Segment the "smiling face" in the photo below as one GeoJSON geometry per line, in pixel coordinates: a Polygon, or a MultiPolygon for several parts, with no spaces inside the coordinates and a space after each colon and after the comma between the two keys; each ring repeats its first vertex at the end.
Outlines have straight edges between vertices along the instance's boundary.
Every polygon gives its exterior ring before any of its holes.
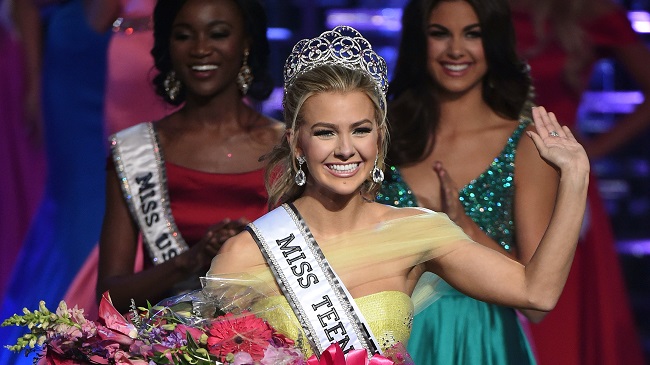
{"type": "Polygon", "coordinates": [[[236,4],[230,0],[188,0],[183,6],[173,22],[169,49],[173,68],[177,74],[177,78],[183,83],[188,97],[209,97],[226,89],[236,90],[235,78],[241,66],[244,50],[246,46],[246,37],[244,33],[244,21],[241,13],[236,4]]]}
{"type": "Polygon", "coordinates": [[[308,183],[305,193],[328,196],[335,200],[337,196],[348,196],[358,192],[362,185],[369,177],[378,152],[379,133],[375,119],[375,110],[372,102],[363,91],[352,91],[347,93],[333,92],[326,92],[313,95],[306,100],[301,109],[302,123],[297,132],[297,155],[306,157],[306,167],[309,172],[308,183]]]}
{"type": "Polygon", "coordinates": [[[474,91],[480,92],[483,78],[487,72],[487,64],[482,44],[481,29],[477,15],[469,3],[461,0],[454,0],[450,1],[442,1],[431,10],[427,28],[427,65],[428,71],[435,81],[441,94],[451,96],[474,91]]]}

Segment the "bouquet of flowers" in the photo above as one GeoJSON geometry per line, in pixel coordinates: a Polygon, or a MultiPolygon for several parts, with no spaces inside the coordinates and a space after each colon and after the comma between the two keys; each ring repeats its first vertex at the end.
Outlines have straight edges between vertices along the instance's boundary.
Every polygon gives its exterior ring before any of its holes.
{"type": "Polygon", "coordinates": [[[34,363],[40,365],[115,364],[148,365],[167,364],[192,365],[413,365],[401,342],[383,352],[387,357],[376,355],[369,359],[366,350],[353,350],[345,356],[337,344],[331,346],[317,357],[306,358],[303,352],[304,340],[299,337],[296,342],[277,331],[256,313],[273,311],[274,307],[263,305],[261,309],[255,309],[260,302],[268,298],[270,292],[253,279],[240,277],[236,278],[202,278],[203,289],[167,299],[154,306],[136,307],[134,303],[125,317],[114,307],[108,293],[103,294],[99,307],[99,319],[94,321],[86,318],[82,309],[70,308],[62,300],[55,312],[50,311],[42,301],[34,312],[25,308],[22,315],[14,315],[3,322],[2,326],[25,326],[31,331],[18,339],[16,344],[4,346],[13,351],[29,353],[39,351],[34,363]]]}
{"type": "Polygon", "coordinates": [[[269,365],[273,364],[296,365],[306,364],[303,354],[294,345],[292,340],[275,331],[268,323],[251,312],[243,311],[237,314],[219,312],[209,318],[201,318],[182,306],[149,306],[145,308],[132,308],[128,319],[118,312],[111,303],[110,296],[106,293],[101,300],[99,310],[99,319],[95,321],[88,320],[81,309],[69,308],[62,300],[55,312],[51,312],[42,301],[37,309],[32,312],[24,308],[23,315],[15,315],[4,321],[1,326],[15,325],[28,327],[31,332],[18,339],[15,345],[6,347],[13,351],[23,351],[27,354],[40,348],[40,352],[35,361],[42,365],[95,364],[126,364],[141,365],[164,364],[199,365],[216,364],[232,365],[255,364],[269,365]]]}

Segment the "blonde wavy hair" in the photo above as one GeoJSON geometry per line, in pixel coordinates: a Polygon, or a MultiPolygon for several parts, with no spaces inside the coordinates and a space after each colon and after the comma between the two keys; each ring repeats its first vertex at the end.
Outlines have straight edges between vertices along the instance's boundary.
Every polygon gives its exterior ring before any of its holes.
{"type": "MultiPolygon", "coordinates": [[[[298,170],[295,153],[299,128],[304,124],[301,111],[306,100],[313,95],[329,92],[346,93],[357,91],[364,92],[373,103],[379,135],[377,163],[378,168],[383,169],[388,145],[388,134],[385,108],[386,104],[385,95],[376,88],[376,84],[365,71],[351,69],[336,65],[323,65],[310,70],[300,75],[285,92],[283,103],[284,109],[284,116],[287,132],[286,138],[267,155],[266,186],[269,196],[269,209],[296,199],[304,192],[304,188],[295,184],[294,179],[295,175],[298,170]]],[[[369,175],[362,187],[361,194],[369,199],[373,199],[381,184],[374,183],[369,175]]],[[[303,167],[308,178],[310,173],[303,167]]]]}

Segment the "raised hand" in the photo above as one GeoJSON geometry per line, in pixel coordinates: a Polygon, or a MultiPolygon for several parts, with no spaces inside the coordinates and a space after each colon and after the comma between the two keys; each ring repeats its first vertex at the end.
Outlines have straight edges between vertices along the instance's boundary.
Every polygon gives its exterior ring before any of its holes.
{"type": "Polygon", "coordinates": [[[572,169],[576,169],[582,171],[589,171],[589,161],[583,146],[579,144],[569,128],[565,126],[560,126],[553,112],[548,112],[542,107],[535,107],[532,111],[536,132],[527,132],[528,136],[532,139],[541,157],[562,174],[572,169]]]}
{"type": "Polygon", "coordinates": [[[440,181],[440,210],[448,215],[449,218],[457,224],[460,225],[466,216],[465,211],[459,199],[458,187],[440,161],[436,161],[433,166],[434,171],[436,172],[440,181]]]}

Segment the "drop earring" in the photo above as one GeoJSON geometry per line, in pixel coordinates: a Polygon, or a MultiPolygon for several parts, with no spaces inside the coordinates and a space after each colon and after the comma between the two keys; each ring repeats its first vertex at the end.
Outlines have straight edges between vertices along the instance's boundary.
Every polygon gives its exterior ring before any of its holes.
{"type": "Polygon", "coordinates": [[[242,65],[238,74],[236,81],[240,91],[241,91],[242,95],[246,95],[253,80],[252,70],[248,64],[249,51],[247,47],[244,52],[242,65]]]}
{"type": "Polygon", "coordinates": [[[378,184],[382,183],[384,179],[384,172],[377,166],[378,158],[377,156],[375,160],[374,166],[371,172],[371,177],[373,181],[374,182],[378,184]]]}
{"type": "Polygon", "coordinates": [[[300,186],[304,186],[306,183],[307,178],[305,173],[302,169],[302,165],[306,162],[306,159],[302,156],[297,156],[298,168],[298,170],[294,179],[296,185],[300,186]]]}
{"type": "Polygon", "coordinates": [[[167,75],[163,83],[164,88],[165,92],[171,101],[175,101],[180,92],[181,87],[181,83],[176,77],[176,73],[172,69],[167,75]]]}

